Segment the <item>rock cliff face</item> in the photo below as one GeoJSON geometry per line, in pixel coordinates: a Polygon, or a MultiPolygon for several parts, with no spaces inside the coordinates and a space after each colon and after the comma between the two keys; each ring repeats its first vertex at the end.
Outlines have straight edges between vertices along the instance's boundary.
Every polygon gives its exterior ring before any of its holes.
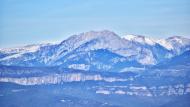
{"type": "MultiPolygon", "coordinates": [[[[95,86],[90,89],[93,90],[98,94],[123,94],[133,96],[146,96],[150,97],[155,96],[166,96],[175,95],[173,96],[181,95],[190,94],[190,83],[186,83],[186,84],[165,85],[155,86],[148,86],[129,84],[131,85],[118,85],[100,86],[95,86]]],[[[14,78],[10,78],[4,77],[6,78],[0,78],[0,82],[6,82],[15,83],[21,85],[31,85],[29,86],[35,85],[56,84],[60,84],[68,82],[80,82],[91,81],[96,82],[100,81],[109,82],[118,82],[126,82],[133,81],[133,79],[126,79],[111,77],[103,77],[100,75],[86,75],[79,73],[75,73],[71,74],[63,74],[59,75],[55,74],[56,75],[37,77],[14,78]]]]}
{"type": "Polygon", "coordinates": [[[101,94],[118,94],[134,96],[145,96],[149,97],[164,96],[178,96],[183,95],[190,94],[190,83],[186,84],[180,84],[165,86],[152,86],[150,87],[137,85],[123,86],[110,86],[98,87],[94,87],[94,88],[96,91],[96,93],[101,94]]]}
{"type": "Polygon", "coordinates": [[[128,79],[122,79],[114,77],[101,77],[103,76],[96,74],[98,75],[86,75],[79,73],[69,73],[64,74],[56,74],[44,76],[38,77],[26,77],[16,78],[12,78],[6,77],[0,78],[0,82],[9,82],[18,84],[23,85],[35,85],[52,84],[61,84],[63,82],[76,82],[93,81],[100,81],[111,82],[124,81],[128,81],[128,79]]]}

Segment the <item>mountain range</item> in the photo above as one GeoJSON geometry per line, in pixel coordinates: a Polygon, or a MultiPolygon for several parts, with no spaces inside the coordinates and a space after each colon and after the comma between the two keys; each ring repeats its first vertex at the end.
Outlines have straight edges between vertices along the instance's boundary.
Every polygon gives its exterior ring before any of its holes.
{"type": "Polygon", "coordinates": [[[140,35],[130,35],[120,36],[113,32],[106,30],[101,31],[92,31],[71,36],[59,43],[53,44],[41,44],[29,45],[21,47],[13,48],[0,49],[0,105],[3,107],[8,107],[12,106],[19,107],[23,106],[26,107],[60,107],[64,106],[73,107],[127,107],[125,106],[135,107],[189,107],[190,91],[190,39],[179,36],[175,36],[164,39],[157,40],[140,35]]]}
{"type": "Polygon", "coordinates": [[[124,72],[130,69],[135,70],[139,70],[144,69],[148,67],[154,67],[167,65],[177,58],[182,60],[183,59],[189,62],[187,59],[190,59],[189,55],[184,59],[184,54],[189,54],[190,47],[190,39],[179,36],[175,36],[164,39],[155,40],[144,36],[138,35],[130,35],[120,36],[113,32],[106,30],[102,31],[91,31],[75,35],[70,36],[68,39],[64,40],[60,43],[54,44],[43,44],[29,45],[21,47],[15,48],[10,48],[0,49],[0,64],[3,65],[13,66],[36,67],[42,67],[57,66],[65,68],[77,69],[87,71],[103,71],[124,72]]]}

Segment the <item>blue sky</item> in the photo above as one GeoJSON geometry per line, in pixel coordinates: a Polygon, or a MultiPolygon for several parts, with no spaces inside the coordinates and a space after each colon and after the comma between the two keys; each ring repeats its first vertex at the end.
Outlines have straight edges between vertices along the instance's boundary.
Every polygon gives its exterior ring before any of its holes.
{"type": "Polygon", "coordinates": [[[164,38],[175,35],[185,36],[186,37],[190,36],[190,0],[0,0],[0,48],[21,46],[27,44],[32,44],[48,42],[59,42],[73,34],[76,34],[92,30],[103,30],[105,29],[113,31],[122,36],[126,34],[139,34],[149,36],[153,38],[164,38]]]}

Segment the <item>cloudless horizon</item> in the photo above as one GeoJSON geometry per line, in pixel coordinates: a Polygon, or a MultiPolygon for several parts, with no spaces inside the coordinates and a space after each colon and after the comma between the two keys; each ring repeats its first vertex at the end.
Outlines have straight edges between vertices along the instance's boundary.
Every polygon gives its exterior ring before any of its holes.
{"type": "Polygon", "coordinates": [[[123,36],[127,34],[131,34],[144,35],[148,37],[155,38],[165,38],[176,35],[177,36],[190,37],[190,1],[188,0],[125,0],[52,0],[33,0],[29,1],[25,0],[0,0],[0,48],[15,47],[30,44],[60,42],[65,39],[72,35],[93,30],[109,30],[114,32],[120,36],[123,36]]]}

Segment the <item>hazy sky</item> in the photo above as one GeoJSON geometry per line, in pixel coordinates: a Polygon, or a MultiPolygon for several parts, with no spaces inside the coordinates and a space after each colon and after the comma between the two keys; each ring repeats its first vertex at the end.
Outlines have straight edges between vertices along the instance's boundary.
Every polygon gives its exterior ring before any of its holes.
{"type": "Polygon", "coordinates": [[[28,44],[47,42],[52,42],[61,41],[65,39],[71,35],[92,30],[103,30],[105,29],[113,31],[122,36],[126,34],[139,34],[149,36],[153,38],[164,38],[175,35],[183,36],[187,37],[190,36],[190,0],[0,0],[0,48],[9,47],[13,47],[28,44]]]}

